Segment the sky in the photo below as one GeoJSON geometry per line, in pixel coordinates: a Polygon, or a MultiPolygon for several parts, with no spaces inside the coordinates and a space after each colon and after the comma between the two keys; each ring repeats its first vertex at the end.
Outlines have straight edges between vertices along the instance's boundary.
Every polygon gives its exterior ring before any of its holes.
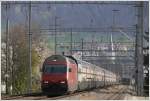
{"type": "MultiPolygon", "coordinates": [[[[66,28],[87,28],[91,27],[95,28],[104,28],[111,27],[113,24],[113,10],[119,10],[119,11],[115,13],[115,24],[116,26],[125,28],[129,27],[133,27],[133,25],[137,24],[137,13],[135,8],[134,5],[126,5],[106,4],[50,4],[46,4],[40,3],[42,4],[32,4],[31,17],[31,23],[38,24],[41,28],[45,28],[54,27],[55,23],[55,17],[58,17],[57,23],[59,27],[66,28]]],[[[28,24],[28,13],[29,9],[27,4],[10,4],[10,6],[8,9],[8,15],[10,23],[10,28],[13,26],[21,24],[28,24]]],[[[148,31],[148,22],[149,15],[148,6],[149,5],[144,5],[144,31],[148,31]]],[[[1,12],[2,10],[1,16],[2,22],[1,27],[2,25],[2,32],[5,31],[6,21],[6,11],[5,7],[2,1],[1,12]]],[[[129,36],[133,37],[134,35],[133,33],[127,32],[129,36]]],[[[21,1],[17,3],[23,3],[25,2],[21,1]]],[[[130,1],[130,3],[135,3],[132,1],[130,1]]],[[[148,4],[148,2],[143,3],[148,4]]]]}

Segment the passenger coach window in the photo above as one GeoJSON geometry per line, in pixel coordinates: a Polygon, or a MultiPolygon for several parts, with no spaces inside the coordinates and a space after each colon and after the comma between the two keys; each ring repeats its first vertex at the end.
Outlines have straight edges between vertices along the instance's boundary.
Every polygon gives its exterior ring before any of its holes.
{"type": "Polygon", "coordinates": [[[69,72],[72,72],[72,70],[73,69],[69,68],[69,72]]]}
{"type": "Polygon", "coordinates": [[[67,69],[66,66],[60,65],[45,65],[44,72],[45,73],[66,73],[67,69]]]}

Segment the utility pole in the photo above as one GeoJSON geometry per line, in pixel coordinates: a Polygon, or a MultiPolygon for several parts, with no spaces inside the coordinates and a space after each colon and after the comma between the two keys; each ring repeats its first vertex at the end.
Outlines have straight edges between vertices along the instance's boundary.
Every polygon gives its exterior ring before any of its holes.
{"type": "MultiPolygon", "coordinates": [[[[138,39],[137,41],[138,28],[137,24],[135,25],[136,29],[136,32],[135,43],[136,41],[135,46],[135,91],[137,92],[138,90],[138,86],[137,88],[138,83],[138,79],[136,78],[138,78],[138,74],[137,63],[137,43],[138,39]]],[[[138,94],[139,93],[137,93],[137,94],[138,94]]]]}
{"type": "Polygon", "coordinates": [[[10,93],[9,92],[8,85],[8,79],[9,75],[8,75],[9,61],[9,23],[8,12],[8,8],[9,4],[7,2],[6,7],[6,20],[7,18],[6,23],[6,72],[5,76],[6,80],[5,79],[6,87],[6,94],[10,93]]]}
{"type": "MultiPolygon", "coordinates": [[[[111,59],[112,59],[113,69],[116,69],[114,70],[117,75],[117,66],[114,65],[117,63],[115,62],[115,52],[114,53],[113,34],[112,33],[114,33],[116,28],[118,27],[116,26],[116,19],[115,18],[116,18],[116,13],[119,12],[119,10],[116,10],[116,9],[112,10],[113,11],[113,22],[112,22],[112,29],[113,29],[113,32],[111,33],[111,38],[110,38],[110,41],[111,41],[111,51],[112,51],[112,58],[111,59]],[[114,66],[115,66],[115,67],[114,66]]],[[[113,70],[112,71],[113,71],[113,70]]]]}
{"type": "Polygon", "coordinates": [[[113,25],[112,27],[113,29],[114,31],[116,27],[117,29],[116,21],[115,17],[116,19],[116,13],[120,11],[120,10],[115,9],[111,11],[113,11],[113,23],[112,21],[113,25]]]}
{"type": "Polygon", "coordinates": [[[58,26],[57,21],[59,17],[58,18],[55,14],[55,26],[54,24],[55,28],[55,46],[54,44],[55,48],[54,46],[55,50],[55,54],[57,54],[57,28],[59,25],[58,26]]]}
{"type": "Polygon", "coordinates": [[[136,46],[136,54],[137,52],[136,56],[137,60],[136,61],[137,65],[136,63],[137,69],[137,89],[138,87],[137,91],[137,95],[140,96],[144,95],[143,94],[143,89],[144,79],[143,75],[144,77],[143,68],[143,1],[138,2],[139,4],[137,6],[138,13],[137,18],[138,16],[137,29],[137,36],[136,41],[137,39],[136,43],[137,41],[136,46]]]}
{"type": "MultiPolygon", "coordinates": [[[[55,24],[51,26],[54,26],[54,31],[55,29],[54,34],[54,53],[56,56],[57,52],[57,25],[58,27],[57,22],[58,18],[55,14],[54,23],[55,24]]],[[[50,20],[49,19],[49,29],[51,29],[50,25],[51,27],[50,23],[51,24],[50,20]]],[[[49,11],[50,9],[50,3],[49,5],[49,11]]]]}
{"type": "Polygon", "coordinates": [[[72,55],[72,29],[71,27],[70,39],[71,43],[70,41],[70,55],[72,55]]]}
{"type": "MultiPolygon", "coordinates": [[[[112,56],[113,64],[115,64],[114,67],[115,65],[114,70],[115,68],[115,72],[119,77],[119,69],[117,65],[116,64],[116,57],[115,59],[116,53],[113,51],[117,49],[114,49],[113,36],[111,32],[111,42],[112,50],[112,54],[113,58],[112,56]]],[[[113,34],[117,28],[116,19],[116,14],[119,13],[120,10],[114,9],[113,12],[113,19],[112,26],[113,34]]]]}
{"type": "Polygon", "coordinates": [[[56,48],[57,50],[57,21],[58,17],[56,15],[55,17],[55,46],[54,44],[55,48],[54,46],[55,50],[55,56],[57,52],[56,48]]]}
{"type": "Polygon", "coordinates": [[[82,61],[83,59],[83,37],[81,40],[81,44],[82,46],[81,45],[82,49],[82,61]]]}
{"type": "Polygon", "coordinates": [[[29,23],[28,27],[29,39],[29,85],[28,92],[29,94],[32,93],[32,40],[31,27],[31,2],[30,0],[29,6],[28,10],[29,8],[29,20],[28,25],[29,23]]]}
{"type": "Polygon", "coordinates": [[[92,39],[91,46],[91,56],[93,56],[93,52],[94,54],[93,49],[94,43],[93,45],[94,41],[94,35],[92,35],[92,39]]]}

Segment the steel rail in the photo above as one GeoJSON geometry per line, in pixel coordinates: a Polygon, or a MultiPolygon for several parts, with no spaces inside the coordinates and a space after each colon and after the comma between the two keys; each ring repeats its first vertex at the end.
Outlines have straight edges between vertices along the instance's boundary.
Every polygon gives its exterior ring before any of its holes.
{"type": "Polygon", "coordinates": [[[114,95],[114,93],[110,95],[107,99],[108,100],[120,100],[123,95],[122,94],[127,88],[126,87],[122,87],[122,88],[117,90],[115,93],[114,95]]]}
{"type": "Polygon", "coordinates": [[[26,94],[14,95],[6,96],[8,95],[4,96],[1,96],[1,99],[4,100],[9,100],[16,99],[25,98],[26,96],[26,98],[30,96],[35,96],[42,95],[42,93],[41,92],[37,92],[37,93],[26,94]]]}
{"type": "MultiPolygon", "coordinates": [[[[13,97],[10,96],[6,97],[2,97],[2,100],[18,100],[16,99],[20,100],[18,99],[23,100],[61,100],[61,99],[69,97],[78,95],[88,93],[90,93],[88,92],[92,89],[88,90],[72,93],[70,94],[67,93],[63,95],[57,96],[48,96],[41,94],[43,93],[38,94],[40,93],[34,94],[33,95],[31,94],[16,96],[11,96],[13,97]]],[[[122,96],[124,96],[119,94],[122,93],[127,89],[123,87],[120,89],[116,88],[118,89],[113,89],[117,86],[111,85],[113,86],[109,86],[111,87],[111,91],[117,90],[116,91],[119,93],[115,94],[111,94],[109,97],[106,93],[104,97],[103,95],[103,98],[112,99],[110,100],[115,99],[113,100],[117,99],[121,99],[122,96]]]]}
{"type": "Polygon", "coordinates": [[[20,95],[21,96],[7,96],[3,97],[2,95],[1,99],[4,100],[9,100],[16,99],[24,97],[20,95]]]}
{"type": "Polygon", "coordinates": [[[124,93],[127,89],[128,88],[126,88],[122,89],[118,94],[116,94],[112,100],[118,100],[122,99],[125,95],[123,95],[124,93]]]}

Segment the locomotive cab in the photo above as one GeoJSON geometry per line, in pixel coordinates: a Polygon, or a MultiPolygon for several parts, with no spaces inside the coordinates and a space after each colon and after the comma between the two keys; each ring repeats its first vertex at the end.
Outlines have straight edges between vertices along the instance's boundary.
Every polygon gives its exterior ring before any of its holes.
{"type": "Polygon", "coordinates": [[[74,78],[76,75],[74,66],[67,57],[59,55],[54,55],[49,57],[44,61],[42,69],[42,82],[41,87],[43,92],[46,93],[64,93],[70,91],[75,89],[72,89],[72,85],[76,83],[74,83],[75,78],[74,78]]]}

